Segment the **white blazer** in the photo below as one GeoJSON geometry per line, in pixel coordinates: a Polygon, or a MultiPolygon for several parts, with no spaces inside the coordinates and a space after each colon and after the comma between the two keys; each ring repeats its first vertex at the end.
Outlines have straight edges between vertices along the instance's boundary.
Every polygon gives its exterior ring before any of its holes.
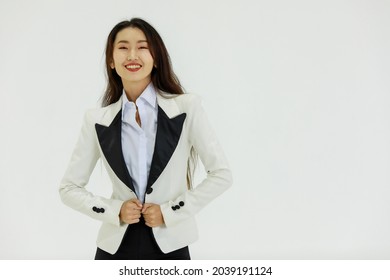
{"type": "MultiPolygon", "coordinates": [[[[145,203],[154,203],[160,205],[165,224],[161,226],[152,228],[157,244],[165,254],[188,245],[195,241],[198,237],[197,229],[194,215],[212,200],[226,190],[232,183],[231,172],[224,154],[218,141],[208,121],[199,97],[193,94],[169,95],[161,92],[157,93],[158,115],[155,147],[148,180],[145,203]],[[205,168],[207,176],[200,184],[189,190],[187,186],[187,165],[192,145],[198,154],[205,168]]],[[[97,246],[113,255],[119,247],[128,225],[121,222],[119,218],[120,210],[123,202],[136,197],[131,177],[126,167],[123,157],[121,143],[121,110],[122,98],[120,100],[106,107],[90,110],[86,112],[79,138],[64,176],[60,184],[59,190],[62,201],[72,208],[103,222],[98,235],[97,246]],[[96,163],[100,157],[111,180],[112,194],[111,198],[98,197],[85,189],[96,163]]]]}

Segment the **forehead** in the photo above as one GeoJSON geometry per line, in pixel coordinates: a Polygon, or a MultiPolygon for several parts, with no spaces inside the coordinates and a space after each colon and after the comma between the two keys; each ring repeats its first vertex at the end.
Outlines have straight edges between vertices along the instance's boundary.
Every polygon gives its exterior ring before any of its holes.
{"type": "Polygon", "coordinates": [[[130,42],[146,41],[146,37],[142,30],[132,27],[127,27],[118,32],[115,39],[115,44],[121,41],[126,41],[132,43],[130,42]]]}

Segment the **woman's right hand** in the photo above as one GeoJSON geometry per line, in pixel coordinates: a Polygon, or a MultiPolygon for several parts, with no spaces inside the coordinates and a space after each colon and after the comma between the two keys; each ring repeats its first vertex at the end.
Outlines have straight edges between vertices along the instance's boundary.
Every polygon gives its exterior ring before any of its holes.
{"type": "Polygon", "coordinates": [[[138,223],[140,221],[142,206],[142,204],[138,199],[134,198],[126,201],[122,204],[121,208],[120,213],[119,215],[120,219],[123,223],[130,224],[138,223]]]}

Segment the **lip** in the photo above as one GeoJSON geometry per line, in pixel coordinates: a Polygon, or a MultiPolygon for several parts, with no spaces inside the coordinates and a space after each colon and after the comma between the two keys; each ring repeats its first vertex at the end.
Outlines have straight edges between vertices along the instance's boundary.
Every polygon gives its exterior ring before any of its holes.
{"type": "Polygon", "coordinates": [[[138,63],[129,63],[125,65],[126,70],[127,70],[131,72],[135,72],[139,71],[142,67],[142,65],[138,63]],[[128,66],[140,66],[137,68],[128,68],[128,66]]]}

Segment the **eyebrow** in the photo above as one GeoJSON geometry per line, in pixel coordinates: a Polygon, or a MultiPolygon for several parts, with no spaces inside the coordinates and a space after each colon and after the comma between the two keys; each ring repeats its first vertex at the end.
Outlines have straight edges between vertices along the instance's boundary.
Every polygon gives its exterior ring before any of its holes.
{"type": "MultiPolygon", "coordinates": [[[[117,43],[117,44],[124,43],[130,44],[128,43],[130,42],[126,40],[122,40],[118,42],[117,43]]],[[[137,43],[144,43],[144,42],[148,43],[147,40],[138,40],[137,43]]]]}

